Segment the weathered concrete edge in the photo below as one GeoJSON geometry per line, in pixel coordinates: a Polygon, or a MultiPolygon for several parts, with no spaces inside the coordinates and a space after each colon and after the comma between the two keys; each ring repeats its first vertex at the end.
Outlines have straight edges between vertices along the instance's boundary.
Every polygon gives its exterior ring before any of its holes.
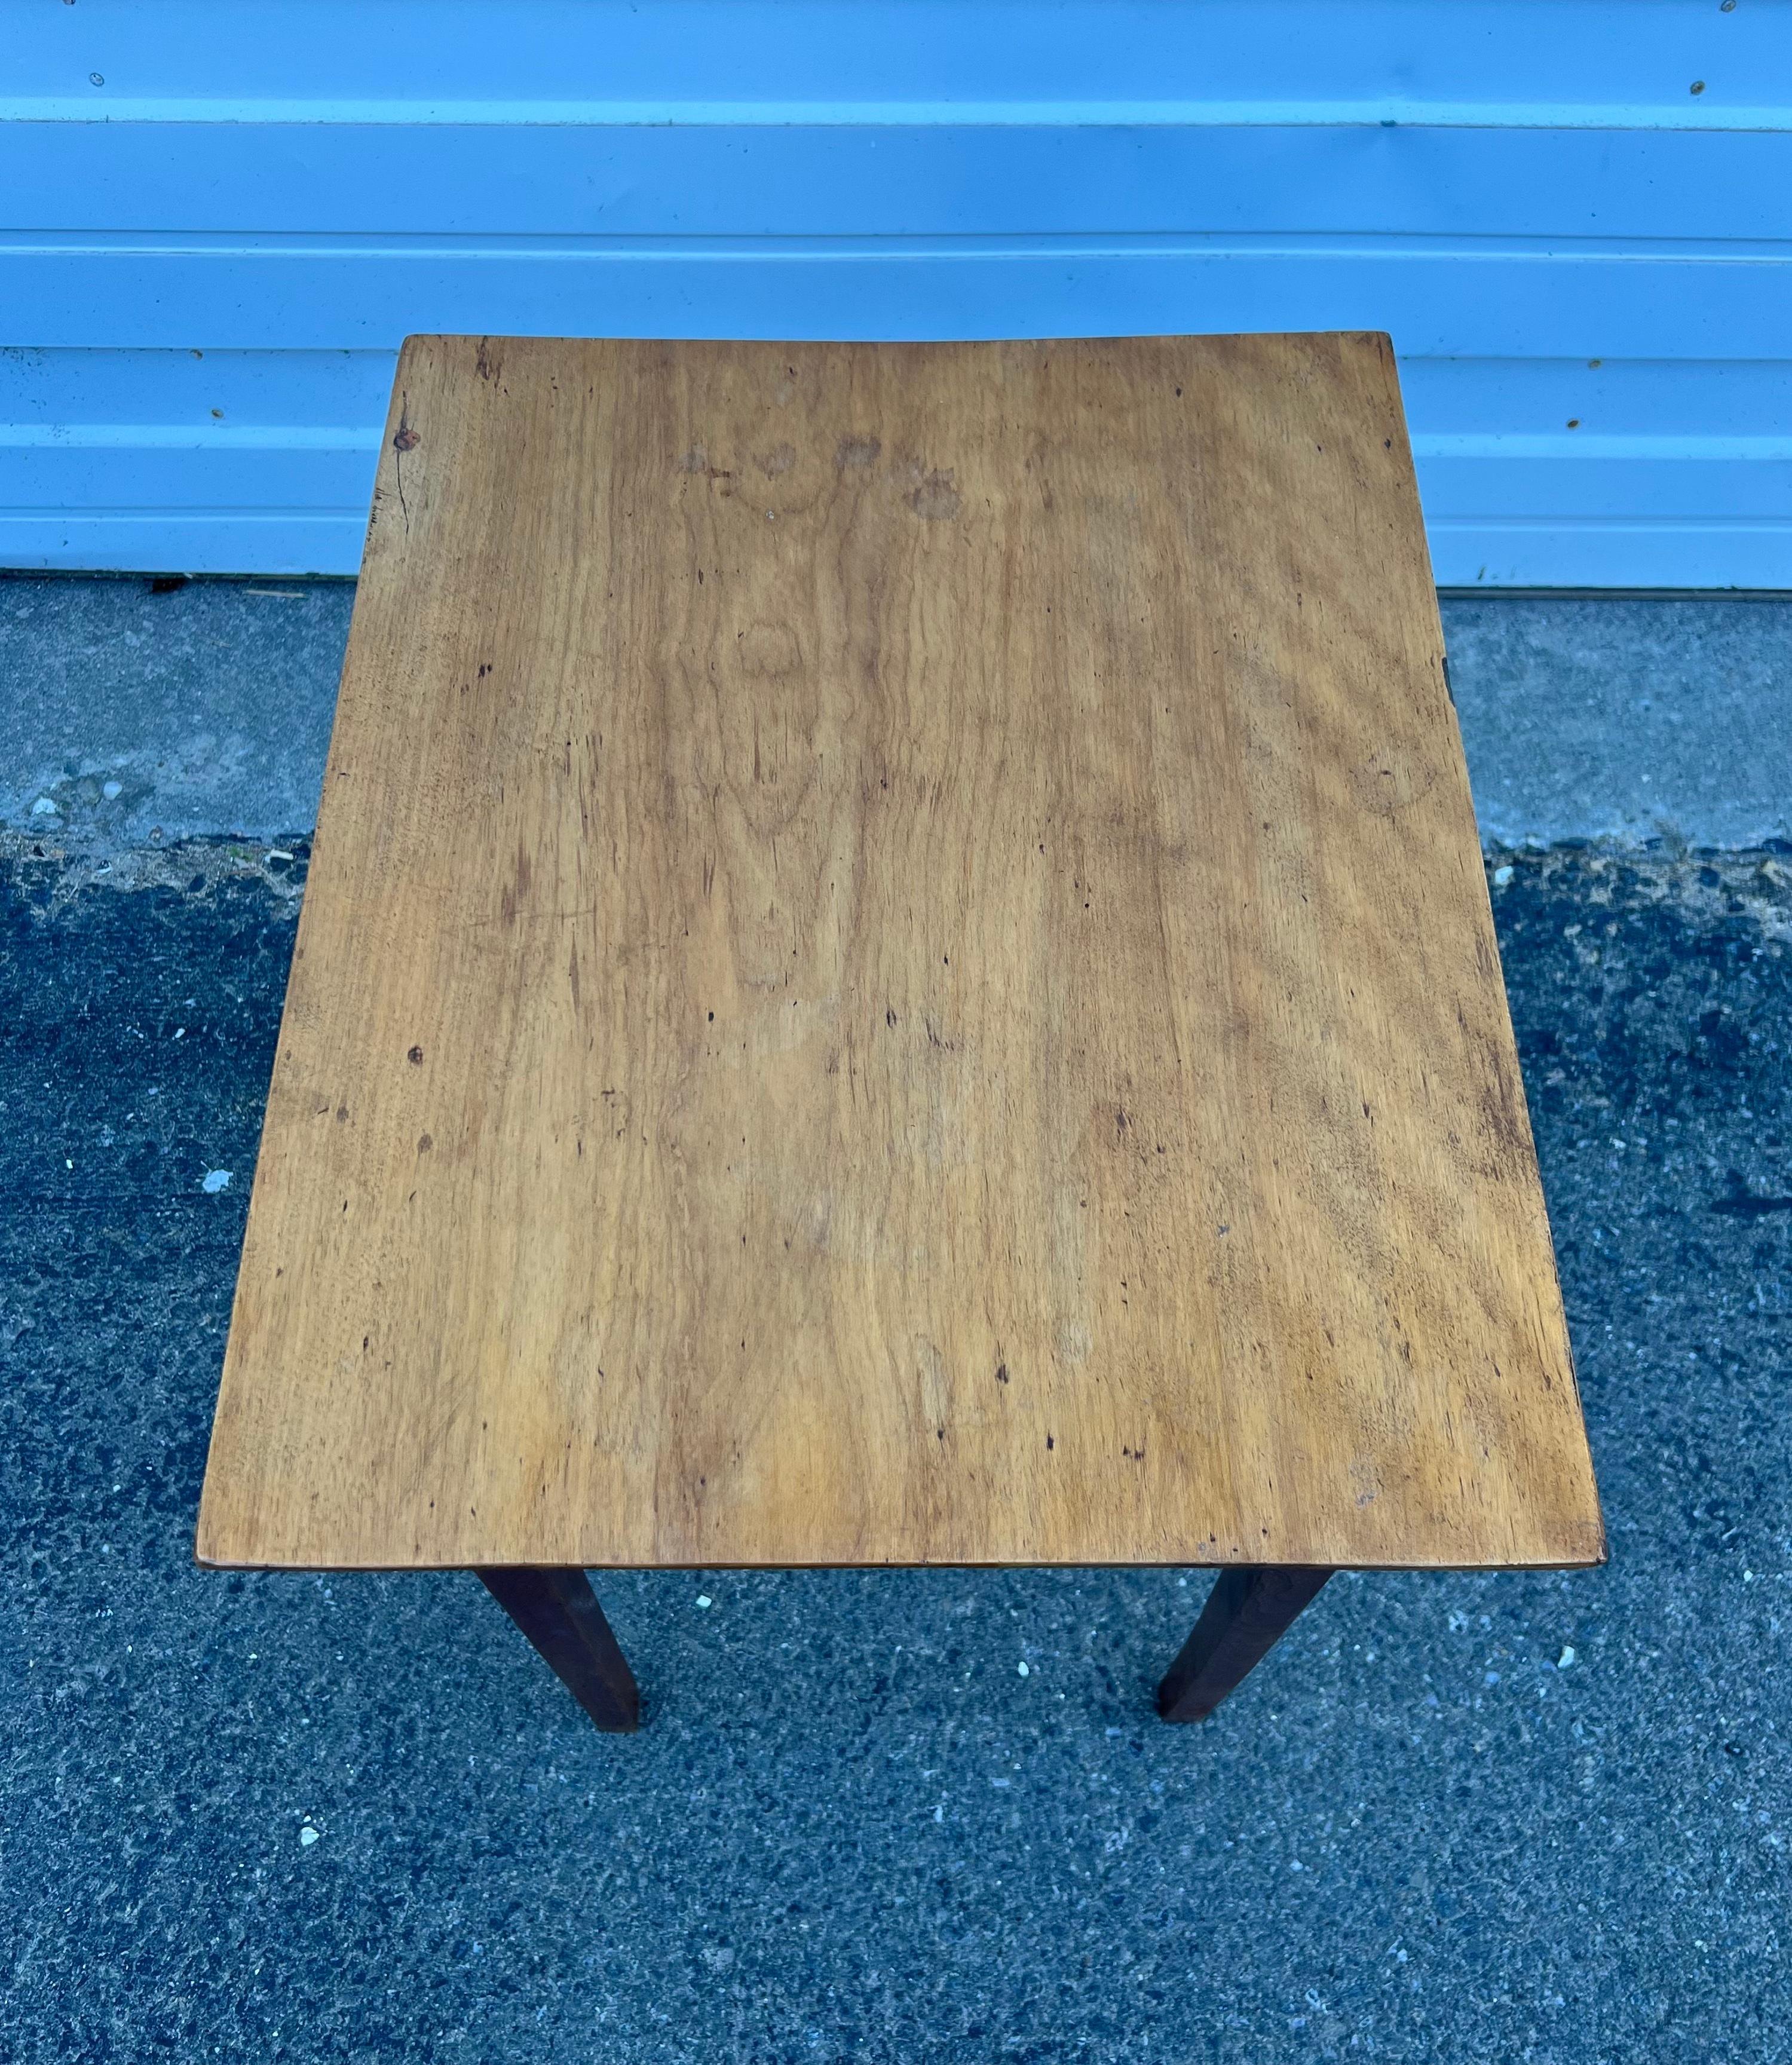
{"type": "MultiPolygon", "coordinates": [[[[63,576],[0,580],[0,828],[71,856],[111,860],[120,886],[145,878],[124,857],[197,840],[235,840],[276,849],[309,835],[314,816],[353,593],[351,581],[200,581],[176,587],[123,578],[63,576]]],[[[1573,844],[1713,852],[1776,850],[1792,843],[1792,598],[1461,596],[1442,599],[1451,675],[1484,847],[1499,851],[1573,844]]]]}

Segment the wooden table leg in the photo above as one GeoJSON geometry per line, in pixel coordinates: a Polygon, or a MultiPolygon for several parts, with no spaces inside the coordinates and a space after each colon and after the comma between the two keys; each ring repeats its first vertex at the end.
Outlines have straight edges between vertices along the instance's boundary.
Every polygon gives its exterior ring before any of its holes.
{"type": "Polygon", "coordinates": [[[1264,1655],[1333,1574],[1327,1567],[1233,1566],[1221,1570],[1193,1631],[1159,1686],[1157,1707],[1166,1721],[1191,1722],[1203,1719],[1228,1696],[1264,1655]]]}
{"type": "Polygon", "coordinates": [[[633,1675],[583,1571],[575,1568],[480,1568],[476,1574],[549,1667],[555,1671],[597,1728],[606,1732],[633,1732],[639,1727],[639,1691],[633,1675]]]}

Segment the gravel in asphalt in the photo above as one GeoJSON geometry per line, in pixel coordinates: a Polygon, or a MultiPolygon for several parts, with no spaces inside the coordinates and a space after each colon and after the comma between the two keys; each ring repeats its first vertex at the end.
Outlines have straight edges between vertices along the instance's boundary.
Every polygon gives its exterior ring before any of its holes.
{"type": "Polygon", "coordinates": [[[1237,1696],[1199,1728],[1159,1724],[1151,1686],[1193,1620],[1207,1579],[1181,1571],[608,1575],[598,1586],[645,1687],[648,1726],[633,1739],[596,1735],[469,1575],[225,1575],[193,1566],[192,1523],[305,854],[247,839],[73,863],[26,837],[0,864],[0,1618],[6,1662],[0,2052],[10,2060],[717,2061],[1496,2059],[1585,2065],[1792,2058],[1786,1930],[1792,1711],[1782,1656],[1791,1602],[1792,862],[1772,854],[1493,853],[1494,899],[1612,1542],[1610,1566],[1591,1574],[1341,1577],[1237,1696]]]}

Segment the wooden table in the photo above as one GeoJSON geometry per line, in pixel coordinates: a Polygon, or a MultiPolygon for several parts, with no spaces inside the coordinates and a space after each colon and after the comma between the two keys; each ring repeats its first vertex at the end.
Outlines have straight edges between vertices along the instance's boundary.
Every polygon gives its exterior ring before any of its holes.
{"type": "Polygon", "coordinates": [[[1159,1697],[1167,1718],[1199,1716],[1237,1683],[1335,1568],[1567,1566],[1602,1560],[1603,1534],[1444,658],[1391,349],[1377,334],[894,346],[412,338],[398,371],[262,1142],[199,1523],[200,1559],[226,1566],[475,1569],[602,1728],[635,1725],[636,1687],[582,1573],[588,1567],[1118,1564],[1218,1566],[1222,1576],[1159,1697]]]}

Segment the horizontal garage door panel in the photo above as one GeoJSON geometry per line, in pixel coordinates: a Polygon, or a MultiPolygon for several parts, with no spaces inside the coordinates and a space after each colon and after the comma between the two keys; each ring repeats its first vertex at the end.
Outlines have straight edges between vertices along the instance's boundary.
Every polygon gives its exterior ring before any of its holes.
{"type": "Polygon", "coordinates": [[[1437,573],[1448,584],[1791,587],[1792,8],[1644,0],[1264,1],[1260,5],[746,4],[467,0],[422,9],[385,0],[233,7],[200,0],[61,7],[0,3],[0,564],[279,573],[354,569],[393,353],[411,331],[909,337],[1346,327],[1388,330],[1399,351],[1437,573]]]}

